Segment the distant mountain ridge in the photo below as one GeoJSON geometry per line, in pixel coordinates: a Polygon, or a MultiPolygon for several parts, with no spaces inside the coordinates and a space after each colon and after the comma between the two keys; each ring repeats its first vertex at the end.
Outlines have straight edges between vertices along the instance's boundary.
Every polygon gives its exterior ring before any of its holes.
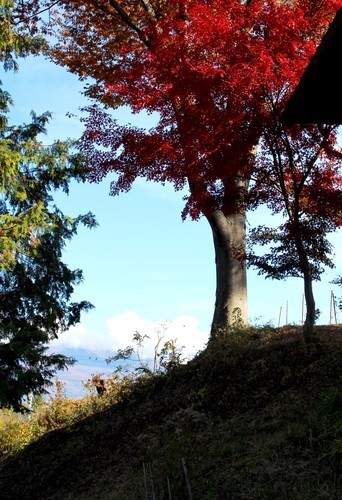
{"type": "MultiPolygon", "coordinates": [[[[101,351],[93,351],[80,348],[68,348],[62,350],[61,354],[76,359],[76,363],[67,370],[57,371],[56,378],[63,383],[66,396],[70,398],[77,398],[84,397],[87,392],[84,386],[85,382],[94,375],[98,374],[102,374],[106,377],[110,376],[114,371],[118,363],[113,363],[108,364],[106,360],[112,353],[101,351]]],[[[53,393],[53,387],[48,391],[53,393]]]]}

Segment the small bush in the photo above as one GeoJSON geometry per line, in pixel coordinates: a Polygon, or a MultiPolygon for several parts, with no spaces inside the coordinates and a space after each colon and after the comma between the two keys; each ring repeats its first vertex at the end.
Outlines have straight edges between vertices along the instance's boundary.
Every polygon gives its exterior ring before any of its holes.
{"type": "Polygon", "coordinates": [[[117,374],[112,379],[111,389],[105,397],[101,397],[96,394],[95,387],[90,379],[85,385],[89,391],[89,395],[80,399],[68,399],[65,393],[63,384],[57,380],[55,384],[55,394],[47,401],[40,397],[36,398],[33,403],[32,411],[25,414],[15,412],[11,409],[3,409],[0,413],[0,459],[12,454],[22,449],[49,431],[62,428],[73,424],[89,416],[107,409],[114,403],[120,400],[128,391],[130,386],[128,376],[119,381],[117,374]]]}
{"type": "Polygon", "coordinates": [[[16,413],[11,409],[5,409],[0,412],[0,458],[18,451],[39,437],[45,432],[45,428],[38,423],[38,421],[30,416],[16,413]]]}

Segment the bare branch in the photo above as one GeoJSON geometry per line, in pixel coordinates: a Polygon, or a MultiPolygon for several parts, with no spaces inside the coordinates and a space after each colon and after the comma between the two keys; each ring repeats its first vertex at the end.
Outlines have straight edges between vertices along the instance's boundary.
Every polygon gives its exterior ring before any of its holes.
{"type": "Polygon", "coordinates": [[[48,11],[53,7],[59,3],[60,3],[60,0],[58,0],[53,2],[45,8],[41,10],[35,14],[32,15],[20,20],[21,21],[15,22],[13,22],[13,24],[18,25],[24,22],[34,18],[48,11]]]}
{"type": "Polygon", "coordinates": [[[114,0],[110,0],[109,2],[110,4],[117,13],[119,15],[126,25],[133,29],[138,35],[140,39],[144,44],[147,48],[151,48],[150,42],[148,41],[144,35],[143,31],[131,20],[129,16],[121,6],[114,0]]]}

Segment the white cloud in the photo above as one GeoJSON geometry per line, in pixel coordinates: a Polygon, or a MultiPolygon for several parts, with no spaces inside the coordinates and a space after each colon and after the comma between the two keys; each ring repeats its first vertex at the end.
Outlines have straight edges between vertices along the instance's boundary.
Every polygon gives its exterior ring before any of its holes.
{"type": "Polygon", "coordinates": [[[168,340],[177,339],[177,346],[184,346],[183,354],[185,357],[192,356],[205,347],[208,337],[208,333],[199,329],[199,321],[194,316],[180,316],[171,321],[160,321],[154,322],[148,319],[142,318],[132,311],[127,311],[123,313],[112,317],[106,321],[106,327],[105,331],[92,331],[88,330],[81,324],[74,327],[65,332],[57,339],[51,342],[51,348],[61,350],[70,348],[77,349],[84,349],[96,352],[105,352],[113,354],[118,350],[133,344],[132,339],[135,332],[149,336],[144,345],[143,358],[152,358],[154,353],[154,348],[158,340],[158,334],[163,337],[161,345],[168,340]]]}

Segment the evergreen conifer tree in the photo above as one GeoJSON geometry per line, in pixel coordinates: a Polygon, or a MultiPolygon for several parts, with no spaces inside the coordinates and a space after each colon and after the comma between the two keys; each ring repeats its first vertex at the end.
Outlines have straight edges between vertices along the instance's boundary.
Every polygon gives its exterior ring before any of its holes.
{"type": "MultiPolygon", "coordinates": [[[[45,132],[51,113],[45,113],[39,116],[32,112],[31,123],[18,126],[9,126],[8,118],[9,108],[12,102],[9,94],[0,87],[0,407],[11,406],[17,410],[22,409],[22,400],[26,395],[43,393],[56,371],[72,364],[74,360],[60,354],[53,354],[48,351],[48,342],[79,321],[81,312],[93,307],[88,301],[72,302],[73,288],[82,281],[82,272],[78,269],[72,270],[63,262],[62,253],[65,243],[75,235],[80,224],[91,228],[97,224],[91,213],[74,218],[68,217],[54,204],[53,193],[58,189],[68,193],[70,180],[83,181],[85,164],[82,155],[76,151],[74,141],[55,141],[51,146],[45,146],[38,137],[45,132]]],[[[19,36],[11,29],[11,7],[14,2],[0,1],[0,57],[5,69],[17,69],[16,57],[38,52],[45,45],[41,37],[19,36]]]]}

